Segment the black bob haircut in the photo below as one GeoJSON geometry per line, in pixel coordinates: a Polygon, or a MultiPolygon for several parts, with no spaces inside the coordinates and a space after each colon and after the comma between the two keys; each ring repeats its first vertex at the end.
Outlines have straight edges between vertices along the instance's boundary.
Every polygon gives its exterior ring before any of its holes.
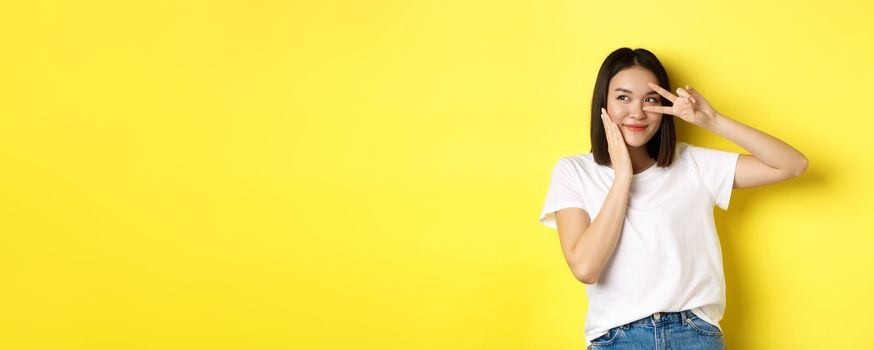
{"type": "MultiPolygon", "coordinates": [[[[591,122],[590,127],[591,149],[595,162],[601,165],[611,165],[607,139],[601,115],[601,108],[607,108],[609,82],[613,76],[622,70],[636,65],[652,72],[658,80],[658,85],[671,92],[667,73],[662,64],[654,54],[643,48],[633,49],[622,47],[609,54],[602,64],[595,83],[591,107],[591,122]]],[[[674,118],[666,115],[662,119],[659,129],[646,144],[646,149],[649,156],[656,160],[656,165],[660,167],[667,167],[671,165],[675,153],[676,137],[674,118]]],[[[671,101],[661,97],[661,106],[672,106],[671,101]]]]}

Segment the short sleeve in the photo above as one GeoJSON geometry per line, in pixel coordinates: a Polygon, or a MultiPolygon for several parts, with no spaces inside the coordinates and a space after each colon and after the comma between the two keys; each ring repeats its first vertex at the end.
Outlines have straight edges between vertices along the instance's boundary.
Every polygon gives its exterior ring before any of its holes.
{"type": "Polygon", "coordinates": [[[714,205],[727,210],[732,192],[737,163],[740,154],[735,152],[731,152],[694,146],[689,145],[689,149],[694,163],[702,181],[709,191],[714,205]]]}
{"type": "Polygon", "coordinates": [[[586,207],[582,192],[582,188],[577,174],[571,161],[566,158],[561,158],[554,167],[551,173],[550,181],[545,200],[540,215],[539,222],[554,229],[557,229],[554,213],[560,209],[571,207],[576,207],[589,211],[586,207]]]}

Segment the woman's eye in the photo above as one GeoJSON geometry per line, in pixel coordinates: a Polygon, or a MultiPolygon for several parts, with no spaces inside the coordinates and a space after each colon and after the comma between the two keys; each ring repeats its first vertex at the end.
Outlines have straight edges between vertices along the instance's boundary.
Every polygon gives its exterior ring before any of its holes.
{"type": "MultiPolygon", "coordinates": [[[[658,103],[659,101],[659,99],[658,98],[648,97],[647,100],[652,103],[658,103]]],[[[622,98],[626,98],[629,96],[623,95],[621,95],[617,97],[617,99],[621,100],[625,100],[622,98]]]]}

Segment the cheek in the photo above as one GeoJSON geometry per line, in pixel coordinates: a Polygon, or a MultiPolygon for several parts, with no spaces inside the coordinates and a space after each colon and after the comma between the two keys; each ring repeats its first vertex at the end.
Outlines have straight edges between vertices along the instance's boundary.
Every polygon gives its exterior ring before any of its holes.
{"type": "Polygon", "coordinates": [[[659,113],[655,112],[652,112],[644,111],[649,119],[658,121],[659,123],[663,117],[663,115],[659,113]]]}
{"type": "Polygon", "coordinates": [[[608,102],[607,107],[607,111],[608,113],[614,121],[618,121],[622,119],[627,113],[626,108],[620,104],[612,102],[608,102]]]}
{"type": "Polygon", "coordinates": [[[654,134],[658,133],[660,131],[661,123],[661,119],[658,119],[654,121],[654,125],[652,127],[651,133],[654,134]]]}

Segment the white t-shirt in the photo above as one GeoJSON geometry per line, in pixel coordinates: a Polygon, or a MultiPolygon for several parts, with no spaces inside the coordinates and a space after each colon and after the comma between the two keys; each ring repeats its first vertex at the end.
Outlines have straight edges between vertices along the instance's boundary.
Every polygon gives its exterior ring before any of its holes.
{"type": "MultiPolygon", "coordinates": [[[[725,286],[721,247],[714,222],[713,205],[727,211],[739,153],[710,149],[678,142],[673,163],[667,169],[654,165],[641,173],[633,175],[628,205],[617,247],[595,284],[585,285],[589,303],[585,323],[585,334],[587,346],[610,329],[661,312],[676,312],[689,309],[702,319],[718,327],[725,308],[725,286]]],[[[562,208],[575,207],[585,210],[593,222],[603,205],[614,178],[614,169],[596,163],[591,152],[560,158],[552,171],[550,184],[539,222],[557,230],[554,212],[562,208]]]]}

